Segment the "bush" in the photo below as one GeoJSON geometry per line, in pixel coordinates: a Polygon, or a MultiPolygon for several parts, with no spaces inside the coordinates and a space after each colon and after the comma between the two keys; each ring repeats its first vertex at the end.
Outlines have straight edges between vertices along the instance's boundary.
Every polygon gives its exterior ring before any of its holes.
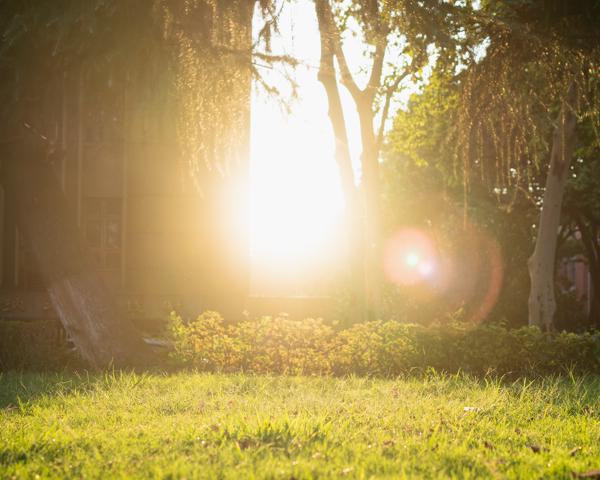
{"type": "Polygon", "coordinates": [[[301,322],[291,320],[285,316],[275,317],[264,317],[254,320],[246,320],[234,325],[225,325],[223,319],[218,313],[209,311],[200,315],[196,321],[186,324],[175,313],[171,314],[170,330],[173,338],[175,358],[185,364],[191,365],[202,370],[226,372],[233,371],[245,371],[259,373],[305,374],[325,374],[330,372],[329,357],[329,350],[334,334],[333,329],[325,324],[321,319],[307,319],[301,322]]]}
{"type": "Polygon", "coordinates": [[[192,366],[204,371],[297,374],[371,375],[386,377],[430,369],[451,373],[460,371],[480,376],[489,374],[515,376],[523,375],[558,374],[570,371],[581,373],[600,373],[600,333],[576,334],[572,333],[546,334],[535,328],[508,329],[498,325],[473,326],[459,323],[426,326],[387,321],[373,321],[338,330],[318,319],[292,320],[284,316],[249,319],[228,326],[217,312],[205,312],[194,321],[186,324],[178,315],[172,312],[170,328],[174,346],[174,357],[182,364],[192,366]]]}

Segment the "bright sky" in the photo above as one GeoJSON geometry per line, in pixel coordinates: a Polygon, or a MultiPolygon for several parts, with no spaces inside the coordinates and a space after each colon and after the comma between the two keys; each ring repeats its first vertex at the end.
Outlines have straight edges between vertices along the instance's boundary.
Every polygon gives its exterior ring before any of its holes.
{"type": "MultiPolygon", "coordinates": [[[[317,78],[320,55],[319,33],[313,1],[285,3],[280,19],[281,36],[273,40],[273,54],[286,53],[298,59],[304,64],[291,71],[299,87],[298,98],[290,102],[291,112],[287,113],[278,101],[261,90],[255,89],[252,100],[251,160],[251,249],[254,265],[254,285],[261,272],[293,271],[325,257],[327,249],[334,248],[337,221],[344,205],[334,153],[334,139],[328,116],[327,97],[317,78]]],[[[355,171],[359,173],[360,135],[357,116],[350,94],[343,87],[341,91],[355,171]]],[[[369,67],[369,62],[364,57],[360,39],[349,37],[345,40],[344,47],[350,66],[361,88],[366,82],[366,74],[360,71],[361,67],[369,67]]],[[[267,82],[282,90],[284,98],[291,92],[279,67],[265,67],[260,70],[267,82]]],[[[304,294],[303,286],[296,286],[291,294],[304,294]]]]}

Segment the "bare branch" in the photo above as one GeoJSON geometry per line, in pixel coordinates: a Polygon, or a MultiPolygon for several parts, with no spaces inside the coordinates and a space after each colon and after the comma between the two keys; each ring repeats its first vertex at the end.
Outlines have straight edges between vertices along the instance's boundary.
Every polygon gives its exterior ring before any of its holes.
{"type": "Polygon", "coordinates": [[[410,72],[405,72],[404,74],[396,77],[392,85],[387,88],[386,93],[385,100],[380,123],[377,136],[376,143],[376,151],[379,152],[383,141],[385,123],[389,114],[389,110],[392,98],[402,80],[409,76],[410,72]]]}
{"type": "Polygon", "coordinates": [[[381,79],[387,43],[385,40],[380,40],[377,44],[370,76],[365,92],[367,96],[367,103],[372,103],[377,91],[381,85],[381,79]]]}

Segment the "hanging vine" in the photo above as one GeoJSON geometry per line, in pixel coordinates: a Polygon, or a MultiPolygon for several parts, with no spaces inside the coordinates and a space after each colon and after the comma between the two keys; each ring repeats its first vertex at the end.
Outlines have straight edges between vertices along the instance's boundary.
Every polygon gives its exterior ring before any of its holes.
{"type": "Polygon", "coordinates": [[[600,118],[598,114],[600,51],[594,42],[587,43],[584,48],[581,44],[572,42],[560,32],[509,17],[513,21],[504,20],[485,12],[473,17],[482,41],[479,48],[487,47],[485,54],[481,60],[472,64],[459,76],[461,85],[461,98],[456,125],[458,139],[454,147],[454,161],[462,166],[454,170],[463,178],[465,191],[468,192],[472,167],[477,165],[482,180],[486,181],[497,195],[499,201],[510,208],[520,195],[532,196],[540,187],[538,177],[544,171],[550,148],[549,142],[557,114],[571,83],[576,82],[581,98],[583,115],[589,117],[597,132],[600,118]]]}
{"type": "Polygon", "coordinates": [[[197,185],[202,187],[203,179],[215,173],[226,177],[234,164],[241,161],[243,153],[244,132],[248,129],[251,70],[252,17],[254,2],[250,0],[157,0],[155,7],[162,24],[164,38],[172,47],[172,67],[174,75],[172,91],[176,112],[175,121],[181,156],[197,185]]]}

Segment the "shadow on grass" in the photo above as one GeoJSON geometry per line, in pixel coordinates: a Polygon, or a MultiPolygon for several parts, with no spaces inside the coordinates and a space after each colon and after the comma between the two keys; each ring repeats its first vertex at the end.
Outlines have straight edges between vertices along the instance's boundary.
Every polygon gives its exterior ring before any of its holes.
{"type": "Polygon", "coordinates": [[[136,373],[132,371],[114,370],[108,370],[101,372],[66,370],[61,372],[43,373],[19,371],[0,372],[0,409],[18,409],[22,411],[26,405],[30,405],[36,400],[46,397],[62,397],[77,393],[85,395],[112,385],[119,385],[132,388],[143,383],[149,377],[149,373],[136,373]]]}

